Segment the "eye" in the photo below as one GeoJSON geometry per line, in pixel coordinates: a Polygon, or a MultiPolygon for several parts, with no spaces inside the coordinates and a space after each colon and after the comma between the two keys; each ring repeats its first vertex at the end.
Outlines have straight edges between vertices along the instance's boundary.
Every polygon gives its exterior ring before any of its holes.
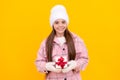
{"type": "Polygon", "coordinates": [[[62,24],[65,24],[66,22],[67,21],[62,21],[62,24]]]}
{"type": "Polygon", "coordinates": [[[55,24],[58,24],[60,22],[56,21],[55,20],[55,24]]]}

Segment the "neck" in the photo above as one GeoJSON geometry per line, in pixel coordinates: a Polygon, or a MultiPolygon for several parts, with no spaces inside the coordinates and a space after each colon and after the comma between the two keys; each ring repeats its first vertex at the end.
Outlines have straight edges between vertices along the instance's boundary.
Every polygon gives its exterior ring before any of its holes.
{"type": "Polygon", "coordinates": [[[63,34],[56,34],[56,37],[63,37],[65,35],[63,34]]]}

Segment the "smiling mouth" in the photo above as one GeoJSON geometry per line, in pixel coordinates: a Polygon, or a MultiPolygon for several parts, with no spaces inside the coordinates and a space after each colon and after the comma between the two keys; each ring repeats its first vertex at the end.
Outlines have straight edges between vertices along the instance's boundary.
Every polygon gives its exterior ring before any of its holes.
{"type": "Polygon", "coordinates": [[[65,29],[59,29],[59,31],[63,31],[65,29]]]}
{"type": "Polygon", "coordinates": [[[58,30],[62,31],[63,30],[66,28],[59,28],[58,30]]]}

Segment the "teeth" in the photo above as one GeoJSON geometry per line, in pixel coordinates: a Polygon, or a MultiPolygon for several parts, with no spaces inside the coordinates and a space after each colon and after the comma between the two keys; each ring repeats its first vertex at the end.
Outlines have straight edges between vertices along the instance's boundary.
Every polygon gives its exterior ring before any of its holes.
{"type": "Polygon", "coordinates": [[[58,30],[62,30],[64,29],[60,29],[58,30]]]}
{"type": "Polygon", "coordinates": [[[58,30],[63,30],[64,28],[60,29],[58,30]]]}

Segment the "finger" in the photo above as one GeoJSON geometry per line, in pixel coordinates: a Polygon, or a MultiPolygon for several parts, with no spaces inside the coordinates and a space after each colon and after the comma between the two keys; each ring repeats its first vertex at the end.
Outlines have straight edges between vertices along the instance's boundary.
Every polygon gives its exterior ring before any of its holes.
{"type": "Polygon", "coordinates": [[[55,65],[55,62],[52,62],[49,64],[54,65],[55,65]]]}
{"type": "Polygon", "coordinates": [[[66,69],[63,69],[62,71],[63,73],[67,73],[68,71],[67,67],[66,69]]]}
{"type": "Polygon", "coordinates": [[[58,73],[62,72],[61,69],[57,69],[54,71],[58,73]]]}

